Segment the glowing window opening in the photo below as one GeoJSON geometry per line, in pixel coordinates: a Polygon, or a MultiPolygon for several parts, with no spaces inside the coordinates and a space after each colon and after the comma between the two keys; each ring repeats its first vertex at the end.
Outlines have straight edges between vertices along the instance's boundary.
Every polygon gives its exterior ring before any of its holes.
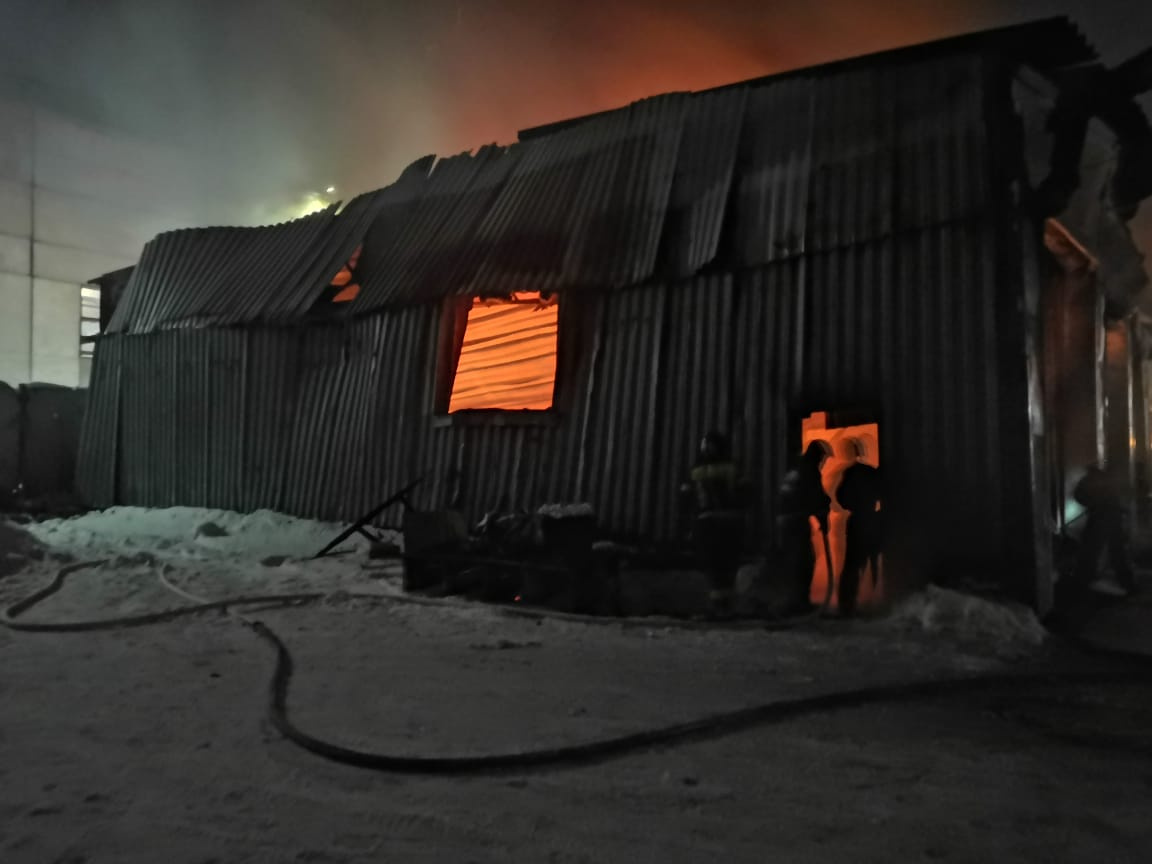
{"type": "Polygon", "coordinates": [[[468,311],[464,334],[449,400],[449,414],[467,410],[550,410],[553,405],[557,359],[558,306],[554,299],[545,302],[538,292],[518,292],[510,299],[474,299],[468,311]]]}
{"type": "Polygon", "coordinates": [[[363,247],[361,243],[354,251],[348,262],[333,278],[330,283],[330,288],[338,289],[332,297],[331,302],[335,304],[350,302],[359,295],[361,288],[360,284],[356,281],[358,266],[363,247]]]}

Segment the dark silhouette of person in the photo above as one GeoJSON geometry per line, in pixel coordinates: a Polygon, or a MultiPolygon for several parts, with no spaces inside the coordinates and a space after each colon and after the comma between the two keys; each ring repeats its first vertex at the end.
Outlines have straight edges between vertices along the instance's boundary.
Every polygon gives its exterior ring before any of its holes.
{"type": "Polygon", "coordinates": [[[858,439],[852,439],[851,445],[855,462],[844,471],[836,495],[837,503],[849,513],[846,525],[846,541],[845,556],[838,584],[838,599],[840,615],[851,616],[855,613],[861,572],[870,565],[874,587],[878,581],[878,568],[882,537],[880,504],[882,497],[880,469],[863,461],[866,455],[864,444],[858,439]]]}
{"type": "Polygon", "coordinates": [[[1075,583],[1083,589],[1089,586],[1097,579],[1101,555],[1107,551],[1111,567],[1119,585],[1129,594],[1136,590],[1136,582],[1127,544],[1126,503],[1131,491],[1118,466],[1102,464],[1089,466],[1087,472],[1074,488],[1073,497],[1086,509],[1087,519],[1081,538],[1075,570],[1075,583]]]}
{"type": "MultiPolygon", "coordinates": [[[[802,612],[811,610],[810,595],[815,563],[811,539],[810,517],[816,517],[822,531],[827,535],[831,500],[824,488],[820,471],[831,454],[831,447],[823,440],[813,440],[794,466],[785,476],[780,487],[780,513],[777,519],[777,540],[780,545],[786,576],[791,581],[792,591],[791,611],[802,612]]],[[[831,578],[831,567],[829,563],[829,578],[831,578]]]]}
{"type": "Polygon", "coordinates": [[[695,553],[700,564],[708,575],[710,609],[713,615],[725,617],[732,613],[735,580],[742,550],[745,520],[743,487],[739,479],[727,437],[718,431],[710,431],[700,441],[696,460],[690,474],[691,483],[681,488],[690,498],[689,503],[693,514],[692,533],[695,553]]]}

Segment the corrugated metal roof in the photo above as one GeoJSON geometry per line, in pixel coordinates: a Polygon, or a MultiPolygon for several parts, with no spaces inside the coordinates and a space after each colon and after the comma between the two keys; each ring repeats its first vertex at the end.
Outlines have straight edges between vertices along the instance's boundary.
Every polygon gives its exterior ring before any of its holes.
{"type": "Polygon", "coordinates": [[[332,206],[320,212],[281,225],[253,228],[204,228],[180,230],[161,234],[146,246],[107,331],[114,333],[147,332],[163,328],[212,324],[257,300],[268,302],[283,285],[297,281],[306,252],[322,238],[333,221],[336,207],[332,206]]]}
{"type": "Polygon", "coordinates": [[[488,146],[473,155],[465,154],[438,161],[420,195],[404,207],[390,208],[377,219],[365,236],[365,247],[360,264],[362,291],[351,305],[352,313],[444,295],[471,280],[477,261],[476,251],[471,248],[475,231],[519,159],[520,149],[488,146]]]}
{"type": "Polygon", "coordinates": [[[430,173],[430,157],[412,166],[395,185],[357,198],[338,215],[331,211],[264,229],[201,229],[161,235],[148,246],[109,331],[139,333],[165,328],[300,320],[361,241],[360,295],[340,312],[356,316],[381,307],[431,301],[456,294],[506,294],[517,290],[607,289],[691,276],[712,266],[734,270],[758,267],[794,256],[873,240],[896,232],[969,217],[990,206],[983,51],[1000,51],[1044,67],[1081,62],[1087,55],[1082,39],[1068,21],[1054,20],[874,56],[696,94],[670,94],[532,134],[508,148],[493,147],[439,161],[430,173]]]}
{"type": "Polygon", "coordinates": [[[109,333],[142,333],[156,330],[298,319],[310,307],[362,240],[368,228],[389,209],[410,199],[426,175],[434,157],[426,157],[409,166],[394,185],[355,197],[339,214],[336,205],[293,221],[271,226],[197,228],[163,233],[147,244],[108,328],[109,333]]]}
{"type": "Polygon", "coordinates": [[[643,101],[552,136],[521,145],[524,152],[473,238],[483,257],[471,283],[457,288],[468,293],[505,293],[515,290],[542,290],[576,286],[614,287],[642,282],[652,274],[673,178],[687,96],[676,94],[643,101]]]}

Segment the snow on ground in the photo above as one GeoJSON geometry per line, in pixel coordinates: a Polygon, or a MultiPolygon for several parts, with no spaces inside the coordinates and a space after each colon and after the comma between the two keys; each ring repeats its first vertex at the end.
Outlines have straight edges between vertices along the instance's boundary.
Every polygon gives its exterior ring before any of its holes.
{"type": "MultiPolygon", "coordinates": [[[[399,590],[399,564],[370,560],[368,540],[356,533],[329,556],[319,560],[312,557],[347,526],[304,519],[266,510],[245,514],[215,509],[184,507],[163,508],[115,507],[70,518],[44,521],[25,526],[30,535],[46,547],[48,555],[106,562],[74,577],[69,592],[72,609],[88,608],[93,614],[134,613],[171,606],[173,596],[159,577],[193,596],[215,600],[239,595],[310,591],[396,594],[399,590]]],[[[839,636],[881,638],[903,643],[912,652],[927,639],[956,649],[960,654],[1008,659],[1032,654],[1044,644],[1046,632],[1032,611],[1024,607],[998,603],[932,585],[897,604],[889,614],[877,620],[839,624],[839,636]]],[[[399,542],[398,535],[388,534],[386,540],[399,542]]],[[[642,574],[633,574],[640,588],[642,574]]]]}
{"type": "Polygon", "coordinates": [[[885,622],[896,629],[907,628],[956,640],[960,644],[994,646],[1000,654],[1029,653],[1045,643],[1047,632],[1032,610],[1021,605],[997,602],[931,585],[898,604],[885,622]]]}
{"type": "Polygon", "coordinates": [[[163,508],[115,507],[71,518],[47,520],[24,528],[52,554],[80,561],[105,561],[100,566],[78,573],[70,582],[69,593],[77,610],[85,603],[92,614],[134,613],[172,606],[173,594],[160,582],[160,576],[175,586],[210,601],[243,594],[309,591],[397,591],[398,568],[368,559],[369,542],[358,533],[340,545],[332,555],[317,560],[313,556],[345,529],[346,525],[306,520],[266,510],[243,514],[222,510],[186,507],[163,508]]]}
{"type": "MultiPolygon", "coordinates": [[[[204,508],[180,507],[157,509],[134,507],[113,507],[72,518],[50,520],[30,525],[28,531],[43,543],[82,556],[126,554],[143,549],[165,559],[207,561],[234,558],[253,562],[272,556],[307,558],[314,555],[344,529],[345,525],[301,519],[267,510],[246,514],[204,508]]],[[[341,545],[337,551],[364,552],[368,542],[357,534],[341,545]]]]}

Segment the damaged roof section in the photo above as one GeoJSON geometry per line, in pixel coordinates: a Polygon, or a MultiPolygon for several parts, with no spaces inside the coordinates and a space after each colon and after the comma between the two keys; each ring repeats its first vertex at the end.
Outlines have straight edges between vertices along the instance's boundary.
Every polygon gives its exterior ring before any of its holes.
{"type": "Polygon", "coordinates": [[[367,231],[388,208],[409,200],[427,173],[433,157],[427,157],[411,165],[392,186],[356,197],[338,214],[336,205],[293,221],[266,227],[217,227],[178,230],[159,235],[148,243],[124,290],[124,296],[108,324],[107,332],[135,334],[167,329],[299,320],[312,306],[364,237],[367,231]]]}
{"type": "Polygon", "coordinates": [[[353,199],[340,213],[333,209],[269,228],[201,228],[162,235],[148,245],[108,332],[142,333],[160,329],[300,320],[313,308],[336,273],[362,247],[356,275],[361,291],[337,313],[353,315],[457,295],[507,295],[513,292],[621,288],[661,279],[683,279],[718,266],[734,271],[877,240],[905,231],[982,215],[992,203],[987,168],[985,85],[990,57],[1054,70],[1079,67],[1095,58],[1078,30],[1065,19],[1053,19],[798,71],[705,92],[667,94],[604,113],[522,132],[519,141],[435,161],[430,156],[410,166],[394,185],[353,199]]]}

